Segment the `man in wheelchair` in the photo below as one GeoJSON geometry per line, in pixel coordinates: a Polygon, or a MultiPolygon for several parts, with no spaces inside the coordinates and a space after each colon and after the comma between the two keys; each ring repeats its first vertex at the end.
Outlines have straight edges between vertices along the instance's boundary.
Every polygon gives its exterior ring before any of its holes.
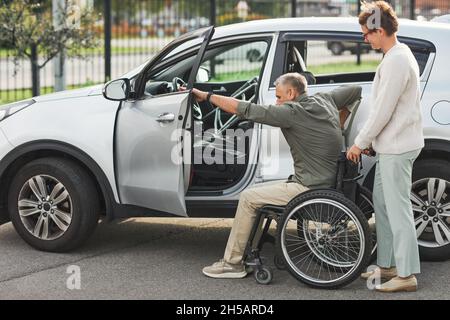
{"type": "Polygon", "coordinates": [[[199,102],[207,100],[225,112],[235,114],[242,119],[246,119],[280,128],[289,145],[294,162],[294,168],[295,174],[286,180],[263,183],[248,189],[241,193],[239,202],[233,225],[225,251],[224,258],[210,266],[204,267],[203,272],[206,276],[216,278],[242,278],[246,276],[247,272],[243,263],[244,252],[254,224],[256,219],[257,209],[268,204],[280,206],[285,205],[297,195],[310,189],[334,187],[336,175],[336,164],[342,149],[342,133],[341,129],[350,112],[348,108],[361,98],[361,86],[343,86],[327,93],[319,93],[309,96],[307,92],[307,82],[304,76],[297,73],[289,73],[281,76],[275,83],[276,87],[276,105],[263,106],[193,89],[193,93],[199,102]]]}

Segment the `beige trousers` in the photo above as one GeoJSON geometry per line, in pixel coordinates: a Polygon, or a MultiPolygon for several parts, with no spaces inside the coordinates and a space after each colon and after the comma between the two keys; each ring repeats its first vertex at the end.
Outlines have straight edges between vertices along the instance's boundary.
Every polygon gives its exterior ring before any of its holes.
{"type": "Polygon", "coordinates": [[[242,263],[243,255],[254,223],[256,219],[256,210],[265,205],[286,205],[292,199],[299,194],[308,190],[308,188],[296,182],[289,182],[284,180],[280,181],[274,181],[260,184],[247,189],[241,193],[239,202],[232,228],[225,251],[224,259],[227,263],[234,264],[242,263]]]}

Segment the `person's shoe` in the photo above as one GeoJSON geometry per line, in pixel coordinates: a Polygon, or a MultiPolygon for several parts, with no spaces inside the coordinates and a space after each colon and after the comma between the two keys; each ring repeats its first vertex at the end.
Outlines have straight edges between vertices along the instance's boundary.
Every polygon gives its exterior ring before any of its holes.
{"type": "Polygon", "coordinates": [[[210,266],[205,267],[202,271],[206,276],[214,278],[243,278],[248,275],[243,264],[229,264],[222,259],[210,266]]]}
{"type": "Polygon", "coordinates": [[[396,277],[385,283],[381,285],[376,287],[375,289],[380,292],[413,292],[417,291],[418,283],[417,285],[417,280],[415,276],[405,279],[401,279],[403,278],[396,277]]]}
{"type": "Polygon", "coordinates": [[[397,271],[395,267],[387,269],[385,269],[377,267],[375,270],[367,272],[361,274],[361,278],[366,280],[370,278],[377,277],[377,276],[381,279],[387,281],[397,276],[397,271]]]}

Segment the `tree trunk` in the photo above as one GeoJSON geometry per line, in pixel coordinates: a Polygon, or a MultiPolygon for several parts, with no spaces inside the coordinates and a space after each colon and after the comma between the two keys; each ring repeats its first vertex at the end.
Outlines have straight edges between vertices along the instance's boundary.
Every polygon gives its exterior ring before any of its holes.
{"type": "Polygon", "coordinates": [[[32,45],[31,50],[31,60],[32,80],[32,93],[33,97],[35,96],[39,96],[40,94],[40,70],[38,64],[38,56],[37,47],[36,45],[32,45]]]}

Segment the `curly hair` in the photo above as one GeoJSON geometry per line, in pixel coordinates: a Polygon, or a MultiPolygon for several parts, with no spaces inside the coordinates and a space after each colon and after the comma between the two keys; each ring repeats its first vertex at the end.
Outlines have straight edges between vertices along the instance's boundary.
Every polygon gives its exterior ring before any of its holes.
{"type": "Polygon", "coordinates": [[[373,30],[377,29],[382,28],[386,31],[387,35],[390,36],[398,31],[398,20],[397,16],[395,12],[390,4],[384,1],[379,0],[374,2],[369,3],[363,0],[361,2],[362,10],[359,16],[359,25],[366,26],[369,30],[373,30]],[[373,18],[373,15],[379,13],[380,14],[379,25],[370,25],[368,22],[369,18],[373,18]]]}

